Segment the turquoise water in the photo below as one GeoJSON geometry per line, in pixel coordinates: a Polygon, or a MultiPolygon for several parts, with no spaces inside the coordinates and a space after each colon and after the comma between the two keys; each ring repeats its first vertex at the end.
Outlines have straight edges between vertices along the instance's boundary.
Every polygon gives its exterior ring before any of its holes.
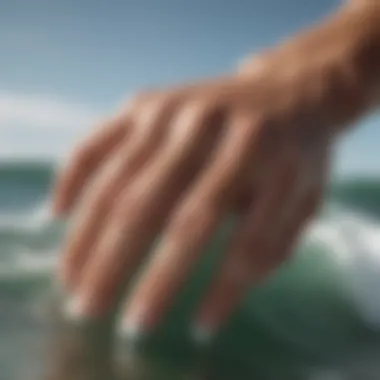
{"type": "MultiPolygon", "coordinates": [[[[377,290],[380,284],[380,180],[357,180],[334,185],[326,200],[324,209],[305,233],[293,258],[270,279],[252,292],[226,328],[206,346],[199,347],[190,335],[192,311],[212,273],[214,265],[222,253],[231,223],[227,223],[210,244],[201,263],[163,324],[152,335],[145,338],[131,351],[127,343],[117,340],[118,356],[123,377],[133,379],[180,379],[184,378],[251,379],[379,379],[380,371],[376,364],[378,357],[378,331],[380,327],[380,297],[377,290]],[[131,370],[139,373],[126,377],[131,370]]],[[[57,250],[65,228],[64,224],[49,220],[47,201],[54,168],[48,165],[8,164],[0,166],[0,374],[2,380],[31,379],[52,364],[62,361],[71,354],[66,350],[50,351],[47,344],[60,335],[47,318],[41,315],[42,305],[46,305],[51,275],[57,256],[57,250]]],[[[107,347],[105,341],[98,342],[99,337],[91,337],[83,330],[68,326],[63,336],[78,340],[91,352],[94,347],[90,344],[95,338],[96,346],[107,347]]],[[[100,371],[80,378],[94,380],[100,371]]],[[[75,373],[65,376],[62,369],[61,379],[76,378],[75,373]]],[[[98,359],[91,365],[93,369],[103,361],[98,359]]]]}

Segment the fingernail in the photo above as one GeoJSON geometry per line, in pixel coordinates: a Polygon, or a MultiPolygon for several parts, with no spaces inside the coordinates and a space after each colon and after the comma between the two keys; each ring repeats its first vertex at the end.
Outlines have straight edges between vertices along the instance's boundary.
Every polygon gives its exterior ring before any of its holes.
{"type": "Polygon", "coordinates": [[[120,326],[119,331],[119,335],[124,341],[124,339],[128,341],[129,342],[133,343],[141,339],[145,332],[145,328],[144,330],[142,323],[138,320],[134,319],[125,319],[120,326]]]}
{"type": "Polygon", "coordinates": [[[203,345],[208,344],[212,339],[214,335],[215,330],[214,328],[203,323],[197,323],[193,328],[191,334],[192,338],[195,342],[196,344],[203,345]]]}
{"type": "Polygon", "coordinates": [[[73,322],[80,322],[84,320],[85,316],[84,309],[82,301],[79,297],[76,296],[68,298],[65,303],[64,301],[63,312],[64,316],[69,320],[73,322]]]}

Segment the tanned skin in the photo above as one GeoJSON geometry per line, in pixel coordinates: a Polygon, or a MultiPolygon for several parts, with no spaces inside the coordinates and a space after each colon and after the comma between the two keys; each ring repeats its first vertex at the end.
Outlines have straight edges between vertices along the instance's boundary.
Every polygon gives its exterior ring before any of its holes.
{"type": "Polygon", "coordinates": [[[134,333],[149,331],[160,321],[222,220],[232,214],[237,215],[238,221],[216,275],[194,318],[194,328],[212,334],[226,321],[248,291],[282,264],[289,256],[303,228],[317,211],[322,199],[330,165],[330,158],[337,140],[353,122],[378,105],[380,66],[380,1],[356,1],[346,3],[328,18],[271,49],[248,59],[238,70],[225,76],[141,94],[114,116],[103,123],[80,144],[58,180],[54,200],[55,214],[75,217],[62,251],[59,275],[62,285],[73,298],[69,308],[71,315],[80,318],[99,318],[106,315],[125,281],[133,276],[142,257],[159,232],[163,238],[152,253],[142,276],[136,285],[122,317],[122,325],[127,332],[134,333]]]}

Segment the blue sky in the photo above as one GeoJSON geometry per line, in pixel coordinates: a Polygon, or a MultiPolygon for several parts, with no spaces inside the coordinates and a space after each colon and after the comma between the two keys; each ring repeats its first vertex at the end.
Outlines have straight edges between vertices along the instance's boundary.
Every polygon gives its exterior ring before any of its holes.
{"type": "MultiPolygon", "coordinates": [[[[151,86],[170,84],[195,78],[211,76],[231,70],[242,57],[275,43],[292,33],[320,19],[338,4],[339,0],[207,0],[111,0],[107,1],[87,0],[0,0],[0,157],[60,157],[67,153],[75,140],[89,129],[94,120],[111,112],[120,101],[139,90],[151,86]]],[[[380,167],[380,151],[377,146],[380,137],[379,118],[374,116],[364,121],[360,129],[348,137],[341,148],[336,167],[340,173],[361,172],[377,173],[380,167]]]]}

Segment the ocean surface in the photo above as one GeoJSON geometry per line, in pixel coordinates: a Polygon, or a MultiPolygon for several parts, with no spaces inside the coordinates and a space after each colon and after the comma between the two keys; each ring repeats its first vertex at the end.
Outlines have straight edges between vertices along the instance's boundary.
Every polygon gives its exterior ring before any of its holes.
{"type": "MultiPolygon", "coordinates": [[[[210,379],[288,379],[333,380],[348,379],[368,380],[380,378],[380,300],[380,179],[350,180],[333,184],[327,194],[324,209],[306,231],[292,260],[262,286],[253,291],[231,322],[208,348],[210,379]]],[[[50,280],[57,258],[59,245],[65,229],[65,223],[51,220],[49,216],[49,192],[56,168],[49,164],[17,163],[0,163],[0,380],[40,379],[52,357],[46,343],[54,332],[44,313],[50,291],[50,280]]],[[[135,362],[145,370],[153,372],[146,379],[202,379],[203,366],[199,371],[195,365],[182,366],[184,356],[189,358],[192,344],[188,334],[188,310],[197,298],[202,287],[212,271],[212,260],[201,265],[163,326],[135,356],[135,362]]],[[[207,252],[218,255],[222,252],[226,233],[222,231],[215,238],[207,252]]],[[[130,380],[143,378],[130,376],[130,380]]]]}

